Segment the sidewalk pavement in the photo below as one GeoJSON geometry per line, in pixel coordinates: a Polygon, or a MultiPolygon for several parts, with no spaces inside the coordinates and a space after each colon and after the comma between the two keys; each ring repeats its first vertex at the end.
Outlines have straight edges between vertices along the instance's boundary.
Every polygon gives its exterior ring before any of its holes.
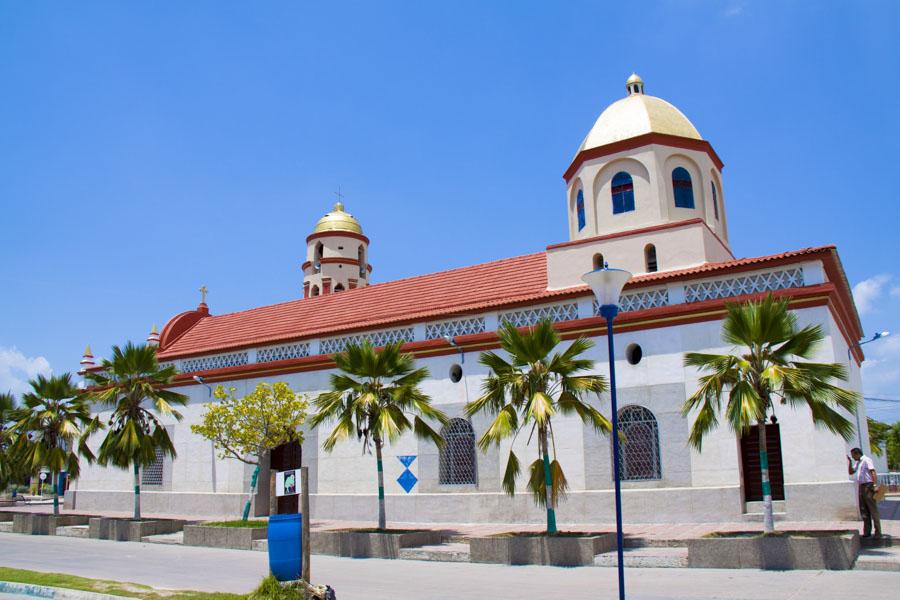
{"type": "MultiPolygon", "coordinates": [[[[592,600],[616,597],[616,572],[605,568],[513,567],[498,565],[345,558],[313,556],[312,576],[313,582],[333,585],[340,600],[453,600],[481,597],[503,600],[543,600],[554,597],[569,600],[592,600]]],[[[26,569],[140,583],[162,590],[181,589],[246,593],[255,587],[267,571],[266,554],[243,551],[56,537],[0,534],[0,565],[26,569]]],[[[714,570],[696,569],[625,569],[629,600],[844,600],[862,595],[869,600],[893,600],[900,585],[900,573],[883,572],[714,570]]]]}

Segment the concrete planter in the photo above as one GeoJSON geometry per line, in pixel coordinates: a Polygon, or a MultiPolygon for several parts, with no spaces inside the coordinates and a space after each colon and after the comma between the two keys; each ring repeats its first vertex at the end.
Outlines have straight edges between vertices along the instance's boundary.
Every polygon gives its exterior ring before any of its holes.
{"type": "Polygon", "coordinates": [[[87,525],[91,517],[88,515],[61,515],[55,516],[51,514],[35,513],[16,513],[13,517],[13,533],[17,533],[31,535],[56,535],[57,527],[80,525],[87,525]]]}
{"type": "Polygon", "coordinates": [[[579,566],[592,565],[596,555],[613,550],[616,546],[615,534],[558,535],[554,536],[520,534],[509,534],[478,538],[471,538],[470,543],[470,558],[472,562],[518,565],[530,565],[579,566]]]}
{"type": "Polygon", "coordinates": [[[858,533],[851,531],[821,531],[817,532],[786,532],[782,534],[767,536],[756,534],[735,534],[731,536],[717,536],[688,540],[688,566],[696,568],[742,568],[775,570],[812,569],[846,570],[852,568],[858,555],[860,543],[858,533]]]}
{"type": "Polygon", "coordinates": [[[415,531],[380,532],[346,530],[342,531],[315,531],[310,534],[311,553],[336,556],[360,558],[387,558],[392,559],[399,558],[401,548],[438,544],[442,543],[442,535],[440,531],[427,530],[415,531]]]}
{"type": "Polygon", "coordinates": [[[207,526],[208,525],[184,525],[183,545],[236,549],[251,550],[255,540],[267,539],[267,527],[244,527],[240,528],[207,526]]]}
{"type": "Polygon", "coordinates": [[[183,520],[162,519],[137,521],[127,518],[118,518],[101,517],[89,519],[89,537],[96,539],[106,539],[120,541],[132,541],[139,542],[146,536],[175,533],[182,530],[185,524],[183,520]]]}

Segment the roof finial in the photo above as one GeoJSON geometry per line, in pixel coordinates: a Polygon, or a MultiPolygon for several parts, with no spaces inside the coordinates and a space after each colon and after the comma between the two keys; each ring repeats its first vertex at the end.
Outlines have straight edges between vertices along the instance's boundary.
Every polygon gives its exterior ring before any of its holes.
{"type": "Polygon", "coordinates": [[[158,346],[160,339],[160,335],[155,324],[154,324],[149,335],[147,339],[147,344],[151,346],[158,346]]]}
{"type": "Polygon", "coordinates": [[[640,94],[644,94],[644,82],[640,76],[633,72],[631,76],[626,80],[626,88],[628,92],[628,95],[640,94]]]}
{"type": "Polygon", "coordinates": [[[208,292],[208,288],[204,285],[203,285],[198,289],[201,293],[201,305],[206,304],[206,300],[205,299],[208,292]]]}
{"type": "Polygon", "coordinates": [[[344,207],[343,200],[344,196],[341,191],[341,187],[339,184],[338,190],[334,193],[338,199],[334,206],[334,212],[344,212],[344,207]]]}

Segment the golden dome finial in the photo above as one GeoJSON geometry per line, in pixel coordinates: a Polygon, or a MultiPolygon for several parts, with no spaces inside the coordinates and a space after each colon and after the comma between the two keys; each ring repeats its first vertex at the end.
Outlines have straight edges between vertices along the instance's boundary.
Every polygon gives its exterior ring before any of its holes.
{"type": "Polygon", "coordinates": [[[84,352],[84,356],[92,356],[90,345],[87,345],[84,352]]]}
{"type": "Polygon", "coordinates": [[[626,81],[626,87],[629,95],[638,94],[644,94],[644,82],[642,78],[634,72],[626,81]]]}
{"type": "Polygon", "coordinates": [[[342,202],[338,201],[333,205],[333,210],[321,218],[316,224],[314,229],[314,233],[318,233],[330,231],[343,231],[362,234],[362,229],[360,224],[351,214],[346,212],[342,202]]]}

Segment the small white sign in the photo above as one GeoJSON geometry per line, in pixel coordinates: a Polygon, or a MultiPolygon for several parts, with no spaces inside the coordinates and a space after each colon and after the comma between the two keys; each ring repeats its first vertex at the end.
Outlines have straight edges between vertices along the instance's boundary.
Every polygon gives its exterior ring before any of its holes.
{"type": "Polygon", "coordinates": [[[276,496],[280,497],[285,496],[298,495],[301,491],[301,471],[299,468],[276,473],[276,496]]]}

